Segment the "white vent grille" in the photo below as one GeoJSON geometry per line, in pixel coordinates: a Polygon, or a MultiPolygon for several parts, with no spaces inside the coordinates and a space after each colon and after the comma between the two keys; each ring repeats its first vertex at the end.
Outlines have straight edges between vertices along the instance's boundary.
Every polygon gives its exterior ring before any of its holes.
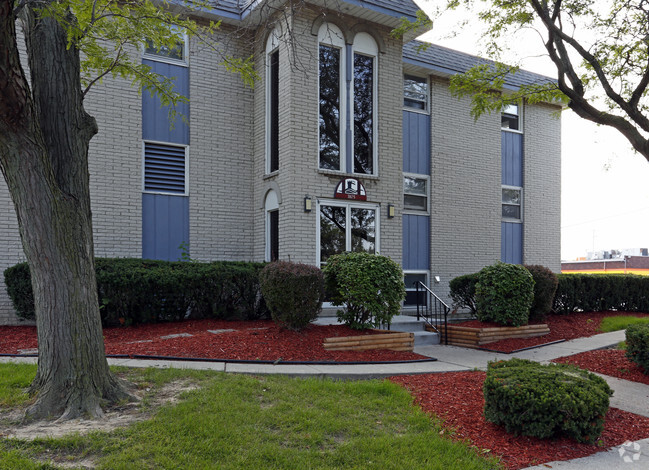
{"type": "Polygon", "coordinates": [[[144,190],[150,192],[160,192],[178,194],[185,194],[186,155],[185,148],[171,145],[152,143],[145,143],[144,176],[144,190]]]}

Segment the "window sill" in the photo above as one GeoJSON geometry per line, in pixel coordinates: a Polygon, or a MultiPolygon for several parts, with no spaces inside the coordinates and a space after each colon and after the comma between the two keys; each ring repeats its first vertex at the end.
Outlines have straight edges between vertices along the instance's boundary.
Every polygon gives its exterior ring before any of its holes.
{"type": "Polygon", "coordinates": [[[414,108],[410,108],[405,106],[401,109],[404,111],[412,112],[413,113],[426,115],[430,115],[430,111],[429,110],[425,110],[414,108]]]}
{"type": "Polygon", "coordinates": [[[327,176],[342,178],[354,178],[358,179],[375,180],[377,181],[381,178],[377,175],[373,174],[372,175],[364,174],[348,173],[339,171],[318,169],[318,173],[322,175],[327,176]]]}
{"type": "Polygon", "coordinates": [[[278,176],[279,172],[279,170],[272,171],[274,172],[264,174],[263,177],[264,180],[268,180],[278,176]]]}
{"type": "Polygon", "coordinates": [[[521,224],[524,222],[520,219],[508,219],[504,218],[500,220],[505,223],[514,223],[521,224]]]}
{"type": "Polygon", "coordinates": [[[506,128],[501,128],[501,131],[513,133],[519,134],[523,134],[523,131],[521,130],[517,130],[506,128]]]}
{"type": "Polygon", "coordinates": [[[184,67],[189,67],[189,64],[187,60],[182,60],[170,58],[165,58],[167,57],[150,54],[143,53],[142,58],[144,60],[148,60],[184,67]]]}

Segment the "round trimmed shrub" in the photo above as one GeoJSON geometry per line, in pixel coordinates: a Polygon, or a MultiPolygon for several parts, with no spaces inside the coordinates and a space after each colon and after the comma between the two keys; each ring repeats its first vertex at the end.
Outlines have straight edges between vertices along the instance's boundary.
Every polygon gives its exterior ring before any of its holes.
{"type": "Polygon", "coordinates": [[[484,415],[488,421],[504,426],[507,432],[540,438],[547,438],[559,435],[565,435],[579,442],[592,443],[600,436],[604,426],[604,418],[609,406],[609,398],[613,393],[607,383],[601,378],[589,372],[570,365],[560,364],[543,365],[530,361],[518,359],[506,361],[493,362],[489,364],[483,390],[485,401],[484,415]]]}
{"type": "Polygon", "coordinates": [[[626,330],[626,342],[627,346],[626,353],[626,357],[631,361],[636,363],[643,368],[645,374],[649,374],[649,324],[634,324],[628,326],[626,330]]]}
{"type": "Polygon", "coordinates": [[[475,316],[477,312],[477,309],[475,303],[475,289],[478,278],[478,273],[457,276],[449,282],[450,296],[454,303],[454,306],[460,308],[468,308],[471,314],[475,316]]]}
{"type": "Polygon", "coordinates": [[[547,314],[551,311],[555,294],[557,289],[558,283],[557,275],[548,268],[541,265],[525,265],[525,267],[530,273],[534,280],[534,295],[532,304],[529,315],[529,320],[543,320],[547,314]]]}
{"type": "Polygon", "coordinates": [[[478,321],[493,322],[509,326],[519,326],[527,324],[534,293],[534,281],[531,274],[523,266],[499,262],[493,265],[483,268],[478,274],[478,281],[476,285],[476,304],[478,321]]]}
{"type": "Polygon", "coordinates": [[[405,297],[405,289],[401,267],[388,257],[361,252],[345,252],[328,258],[324,271],[326,290],[334,305],[344,305],[346,309],[337,311],[338,319],[354,329],[361,329],[375,327],[390,323],[392,317],[400,312],[401,303],[405,297]]]}
{"type": "Polygon", "coordinates": [[[277,323],[289,329],[300,330],[307,326],[311,321],[315,320],[320,312],[324,298],[324,279],[322,271],[316,266],[283,261],[268,263],[260,273],[260,280],[261,290],[267,306],[270,310],[272,319],[277,323]]]}

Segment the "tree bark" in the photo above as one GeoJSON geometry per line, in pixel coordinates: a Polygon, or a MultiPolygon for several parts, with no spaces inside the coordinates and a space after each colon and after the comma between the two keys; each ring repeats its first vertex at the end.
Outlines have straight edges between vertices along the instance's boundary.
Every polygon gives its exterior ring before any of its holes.
{"type": "MultiPolygon", "coordinates": [[[[0,165],[15,206],[23,248],[30,267],[34,296],[39,348],[38,370],[31,389],[37,393],[37,401],[25,411],[28,418],[52,418],[69,419],[81,416],[98,417],[102,415],[100,404],[131,398],[124,386],[109,370],[105,355],[96,288],[89,189],[88,156],[89,141],[97,131],[96,121],[84,111],[80,80],[79,52],[74,46],[68,47],[65,30],[53,18],[41,17],[30,2],[25,9],[24,27],[31,73],[31,90],[19,60],[12,0],[0,0],[0,165]]],[[[49,2],[39,2],[38,8],[49,2]]]]}

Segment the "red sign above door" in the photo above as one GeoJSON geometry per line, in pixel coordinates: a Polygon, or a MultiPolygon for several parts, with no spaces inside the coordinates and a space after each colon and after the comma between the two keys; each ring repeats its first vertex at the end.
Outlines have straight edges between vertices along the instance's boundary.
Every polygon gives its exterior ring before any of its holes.
{"type": "Polygon", "coordinates": [[[345,178],[340,181],[336,187],[334,196],[335,198],[344,199],[358,200],[365,201],[367,198],[365,189],[362,183],[358,179],[354,178],[345,178]]]}

